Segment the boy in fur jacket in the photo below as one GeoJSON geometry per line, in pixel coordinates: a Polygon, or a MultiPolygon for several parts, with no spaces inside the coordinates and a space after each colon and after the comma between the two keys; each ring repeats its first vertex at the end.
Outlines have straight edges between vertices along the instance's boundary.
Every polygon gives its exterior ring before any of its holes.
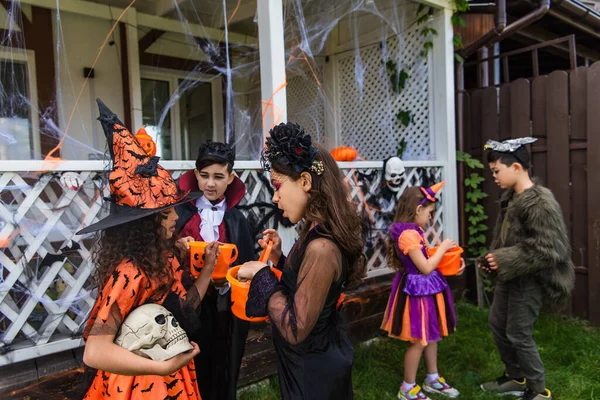
{"type": "Polygon", "coordinates": [[[544,299],[557,306],[567,301],[574,285],[574,268],[571,258],[569,240],[560,207],[550,190],[540,185],[529,176],[530,156],[525,145],[532,143],[537,139],[521,138],[502,142],[488,141],[485,147],[488,151],[488,161],[497,185],[506,190],[501,199],[501,209],[494,230],[490,253],[480,260],[479,267],[485,270],[497,272],[497,281],[489,317],[490,328],[505,367],[505,374],[493,382],[484,383],[481,387],[484,391],[505,395],[522,396],[523,400],[552,399],[551,392],[546,388],[544,367],[532,336],[534,326],[544,299]]]}

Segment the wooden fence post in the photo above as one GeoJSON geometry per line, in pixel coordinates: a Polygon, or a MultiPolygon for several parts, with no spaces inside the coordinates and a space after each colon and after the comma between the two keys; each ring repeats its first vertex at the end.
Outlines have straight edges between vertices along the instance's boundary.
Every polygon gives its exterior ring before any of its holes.
{"type": "Polygon", "coordinates": [[[600,325],[600,288],[600,208],[598,203],[600,199],[600,115],[597,108],[600,103],[600,62],[596,62],[588,69],[587,112],[587,140],[588,144],[587,155],[587,165],[588,173],[587,178],[588,196],[587,200],[588,214],[588,264],[589,296],[588,304],[590,321],[595,325],[600,325]]]}

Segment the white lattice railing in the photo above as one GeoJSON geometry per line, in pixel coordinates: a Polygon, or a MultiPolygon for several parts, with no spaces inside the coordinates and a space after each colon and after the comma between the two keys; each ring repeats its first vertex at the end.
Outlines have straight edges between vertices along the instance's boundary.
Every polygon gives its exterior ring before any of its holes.
{"type": "Polygon", "coordinates": [[[401,140],[405,138],[407,145],[403,158],[411,160],[429,160],[431,155],[430,96],[430,58],[420,55],[427,38],[420,34],[421,29],[415,24],[398,36],[394,36],[387,40],[384,47],[380,42],[336,56],[337,96],[340,119],[341,144],[354,146],[362,157],[367,160],[386,158],[395,154],[401,140]],[[397,73],[404,69],[409,75],[405,86],[399,94],[392,91],[389,74],[385,64],[389,59],[397,64],[397,73]],[[396,115],[401,111],[408,111],[412,117],[409,126],[404,126],[396,115]]]}
{"type": "MultiPolygon", "coordinates": [[[[102,199],[107,193],[103,192],[102,161],[68,161],[54,167],[53,172],[44,174],[29,171],[38,171],[44,168],[41,161],[19,162],[0,162],[0,246],[2,250],[0,256],[0,365],[5,365],[81,346],[81,331],[95,298],[95,292],[90,278],[92,270],[90,259],[91,236],[75,236],[76,231],[103,216],[102,199]],[[62,187],[59,182],[59,174],[66,171],[77,171],[85,182],[82,189],[74,191],[62,187]]],[[[352,200],[364,215],[372,220],[372,229],[365,251],[368,257],[370,277],[388,272],[382,240],[387,226],[393,217],[395,202],[389,203],[378,198],[381,176],[381,162],[363,162],[359,163],[339,163],[350,185],[352,200]]],[[[239,161],[236,165],[236,172],[248,188],[241,205],[250,205],[260,202],[271,203],[271,194],[258,162],[239,161]]],[[[408,162],[404,187],[421,183],[423,171],[437,180],[442,179],[442,168],[438,162],[408,162]]],[[[193,167],[193,161],[166,161],[161,164],[176,176],[193,167]]],[[[440,239],[443,229],[443,209],[439,209],[428,233],[432,240],[440,239]]],[[[249,220],[256,224],[271,210],[267,205],[244,210],[249,220]]],[[[264,223],[269,227],[273,222],[272,218],[264,223]]]]}

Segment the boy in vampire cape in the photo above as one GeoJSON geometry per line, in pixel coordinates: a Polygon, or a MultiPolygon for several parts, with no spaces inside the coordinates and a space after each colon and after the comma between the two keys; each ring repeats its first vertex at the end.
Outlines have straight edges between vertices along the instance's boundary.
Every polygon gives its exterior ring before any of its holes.
{"type": "MultiPolygon", "coordinates": [[[[235,244],[238,250],[237,265],[254,259],[254,243],[248,222],[243,214],[236,207],[246,193],[245,185],[233,172],[235,153],[233,148],[226,143],[206,142],[200,146],[195,169],[187,172],[179,178],[179,187],[183,190],[199,190],[203,192],[203,196],[196,200],[188,202],[176,208],[179,218],[176,229],[183,241],[191,240],[209,242],[216,240],[221,242],[235,244]]],[[[250,322],[238,319],[231,312],[230,284],[224,279],[220,281],[212,281],[203,301],[200,319],[201,328],[196,337],[192,336],[202,350],[196,358],[197,377],[201,395],[204,400],[232,400],[236,398],[237,382],[250,322]]],[[[194,275],[200,271],[191,271],[194,275]]]]}

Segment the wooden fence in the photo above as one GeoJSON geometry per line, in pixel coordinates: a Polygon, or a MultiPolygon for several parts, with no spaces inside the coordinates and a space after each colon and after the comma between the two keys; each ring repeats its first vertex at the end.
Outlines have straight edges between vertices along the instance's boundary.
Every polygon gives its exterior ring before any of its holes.
{"type": "MultiPolygon", "coordinates": [[[[521,79],[494,87],[481,88],[467,92],[464,97],[463,121],[465,130],[464,143],[466,151],[477,157],[483,157],[483,145],[487,139],[501,140],[525,136],[533,136],[539,139],[531,148],[533,163],[532,171],[555,195],[561,206],[571,240],[577,280],[570,310],[573,315],[588,319],[595,325],[600,325],[600,210],[600,61],[589,67],[580,67],[570,71],[555,71],[550,74],[529,79],[521,79]]],[[[498,209],[497,200],[501,191],[495,186],[490,170],[485,169],[485,191],[491,194],[485,204],[491,226],[495,220],[498,209]]]]}

